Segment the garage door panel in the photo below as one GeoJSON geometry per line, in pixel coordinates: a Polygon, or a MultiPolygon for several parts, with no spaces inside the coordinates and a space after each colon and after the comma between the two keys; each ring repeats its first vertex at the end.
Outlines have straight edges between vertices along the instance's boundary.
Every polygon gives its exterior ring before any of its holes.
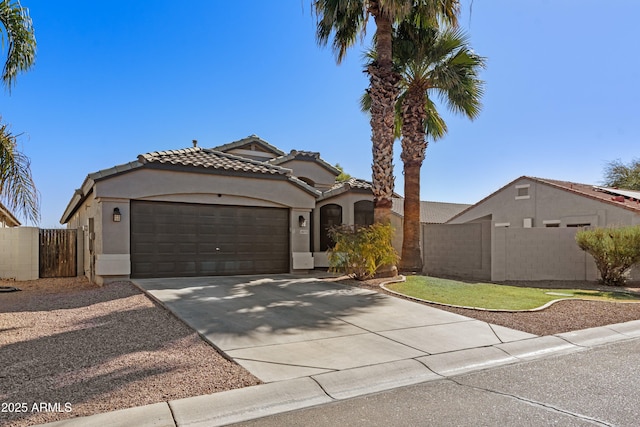
{"type": "Polygon", "coordinates": [[[286,209],[238,206],[204,205],[161,202],[131,201],[131,241],[132,277],[168,277],[210,275],[276,273],[289,272],[289,213],[286,209]]]}
{"type": "Polygon", "coordinates": [[[196,251],[197,249],[197,244],[195,243],[182,243],[178,244],[177,249],[179,253],[192,253],[196,251]]]}

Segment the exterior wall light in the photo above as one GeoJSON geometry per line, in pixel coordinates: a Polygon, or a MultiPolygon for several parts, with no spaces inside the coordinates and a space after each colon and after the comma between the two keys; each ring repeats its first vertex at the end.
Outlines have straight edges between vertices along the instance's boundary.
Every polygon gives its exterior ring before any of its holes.
{"type": "Polygon", "coordinates": [[[304,216],[300,215],[298,219],[299,221],[299,225],[302,229],[303,228],[307,226],[307,221],[304,216]]]}
{"type": "Polygon", "coordinates": [[[115,207],[113,211],[113,222],[120,222],[121,220],[121,213],[118,207],[115,207]]]}

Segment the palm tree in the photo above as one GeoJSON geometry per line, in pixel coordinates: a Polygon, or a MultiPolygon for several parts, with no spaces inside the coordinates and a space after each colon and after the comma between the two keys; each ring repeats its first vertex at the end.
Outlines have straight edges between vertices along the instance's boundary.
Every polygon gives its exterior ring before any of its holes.
{"type": "Polygon", "coordinates": [[[36,44],[35,35],[28,9],[22,7],[18,0],[0,0],[0,23],[4,29],[4,33],[2,39],[6,43],[8,48],[6,61],[3,69],[1,78],[6,89],[10,91],[19,72],[26,71],[31,68],[35,60],[36,44]]]}
{"type": "MultiPolygon", "coordinates": [[[[10,210],[21,213],[26,218],[37,224],[39,217],[39,197],[31,173],[29,159],[17,149],[17,137],[10,132],[7,125],[0,122],[0,198],[10,210]]],[[[0,35],[7,46],[7,57],[1,77],[4,86],[10,92],[18,74],[31,68],[35,60],[36,42],[32,23],[27,9],[23,8],[18,0],[0,0],[0,23],[4,30],[0,35]]]]}
{"type": "Polygon", "coordinates": [[[481,108],[481,101],[485,83],[478,78],[479,70],[485,66],[485,59],[474,53],[465,34],[455,29],[440,30],[433,28],[420,28],[409,21],[405,21],[397,27],[394,40],[394,59],[402,77],[398,108],[402,138],[401,142],[404,179],[404,208],[403,241],[400,269],[407,271],[422,271],[423,264],[420,245],[420,170],[424,159],[427,146],[427,137],[437,140],[446,134],[447,130],[446,124],[439,115],[432,99],[435,94],[453,112],[462,114],[472,120],[478,116],[481,108]]]}
{"type": "Polygon", "coordinates": [[[417,26],[434,25],[439,18],[455,25],[460,0],[312,0],[317,20],[316,36],[319,44],[326,45],[329,39],[333,37],[332,47],[337,56],[337,63],[341,62],[347,51],[356,41],[358,37],[365,35],[368,18],[373,17],[376,26],[375,41],[376,60],[371,62],[366,70],[370,78],[369,94],[371,101],[371,118],[373,162],[372,167],[372,179],[374,199],[374,222],[390,222],[390,216],[394,183],[392,158],[394,137],[394,108],[399,92],[398,84],[400,77],[393,67],[392,46],[393,25],[412,15],[417,26]]]}
{"type": "Polygon", "coordinates": [[[36,189],[31,173],[29,158],[17,150],[17,137],[10,132],[6,124],[0,123],[0,198],[9,210],[19,214],[35,223],[39,221],[39,195],[36,189]]]}

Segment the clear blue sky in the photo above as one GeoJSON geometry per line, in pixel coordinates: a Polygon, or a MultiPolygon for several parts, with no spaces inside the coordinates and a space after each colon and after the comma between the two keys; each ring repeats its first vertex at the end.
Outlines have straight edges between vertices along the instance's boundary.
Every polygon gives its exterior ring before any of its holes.
{"type": "MultiPolygon", "coordinates": [[[[370,180],[371,151],[368,118],[359,111],[358,98],[368,83],[361,66],[361,55],[366,46],[356,45],[339,67],[330,49],[316,46],[310,0],[227,2],[206,0],[117,2],[104,0],[55,2],[48,0],[21,0],[33,18],[38,44],[37,64],[30,72],[20,75],[11,94],[0,93],[0,113],[14,134],[22,133],[20,149],[31,158],[34,177],[42,196],[42,227],[56,227],[66,205],[88,173],[134,160],[143,152],[190,147],[192,138],[209,148],[255,134],[287,152],[292,149],[319,151],[330,164],[340,163],[350,175],[370,180]]],[[[638,156],[640,125],[638,118],[640,60],[638,53],[640,0],[560,0],[473,0],[463,0],[461,26],[469,32],[474,50],[488,59],[488,68],[481,74],[486,83],[483,112],[473,123],[443,111],[450,133],[442,140],[430,144],[422,171],[422,200],[474,203],[522,174],[598,185],[605,162],[619,158],[626,161],[638,156]]],[[[396,191],[402,193],[402,168],[396,155],[396,191]]]]}

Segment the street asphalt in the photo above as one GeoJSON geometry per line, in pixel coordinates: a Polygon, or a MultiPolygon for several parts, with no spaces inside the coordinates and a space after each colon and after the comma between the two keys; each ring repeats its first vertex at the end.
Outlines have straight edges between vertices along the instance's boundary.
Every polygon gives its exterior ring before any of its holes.
{"type": "MultiPolygon", "coordinates": [[[[607,374],[605,356],[597,376],[588,368],[585,373],[541,369],[529,374],[522,370],[557,361],[580,359],[586,361],[588,352],[602,353],[601,346],[619,341],[621,346],[637,344],[640,333],[640,321],[541,337],[490,324],[383,294],[324,281],[315,276],[275,275],[137,280],[133,282],[199,332],[202,337],[262,380],[266,384],[211,395],[199,396],[53,423],[46,426],[209,426],[226,425],[260,418],[257,425],[353,425],[368,419],[368,425],[417,425],[425,423],[440,425],[510,425],[499,420],[539,420],[535,425],[547,424],[548,420],[564,425],[583,425],[595,422],[581,405],[573,412],[567,388],[579,389],[572,381],[593,381],[602,376],[598,384],[610,384],[609,393],[626,392],[635,403],[640,395],[629,382],[620,386],[607,374]],[[408,410],[406,404],[413,408],[430,408],[452,417],[436,422],[418,410],[408,410]],[[267,416],[289,412],[292,418],[275,424],[267,416]],[[405,405],[390,406],[375,400],[393,401],[406,393],[405,405]],[[295,422],[302,408],[309,408],[309,421],[295,422]],[[337,417],[357,417],[341,423],[324,414],[325,410],[337,417]],[[379,403],[380,408],[387,408],[386,417],[373,408],[379,403]],[[554,402],[567,405],[569,409],[554,409],[554,402]],[[426,416],[424,423],[413,417],[426,416]],[[477,409],[466,414],[462,408],[477,409]],[[352,407],[361,403],[360,412],[352,407]]],[[[635,363],[626,366],[638,378],[637,350],[635,363]]],[[[610,398],[604,393],[593,397],[606,401],[610,398]]],[[[599,425],[628,425],[624,414],[621,423],[599,425]]],[[[590,387],[583,395],[597,392],[597,387],[590,387]]]]}
{"type": "Polygon", "coordinates": [[[501,426],[622,426],[634,427],[640,425],[640,349],[640,338],[598,346],[584,351],[561,355],[553,355],[532,361],[512,364],[368,395],[249,421],[233,425],[246,427],[321,426],[501,426]]]}

